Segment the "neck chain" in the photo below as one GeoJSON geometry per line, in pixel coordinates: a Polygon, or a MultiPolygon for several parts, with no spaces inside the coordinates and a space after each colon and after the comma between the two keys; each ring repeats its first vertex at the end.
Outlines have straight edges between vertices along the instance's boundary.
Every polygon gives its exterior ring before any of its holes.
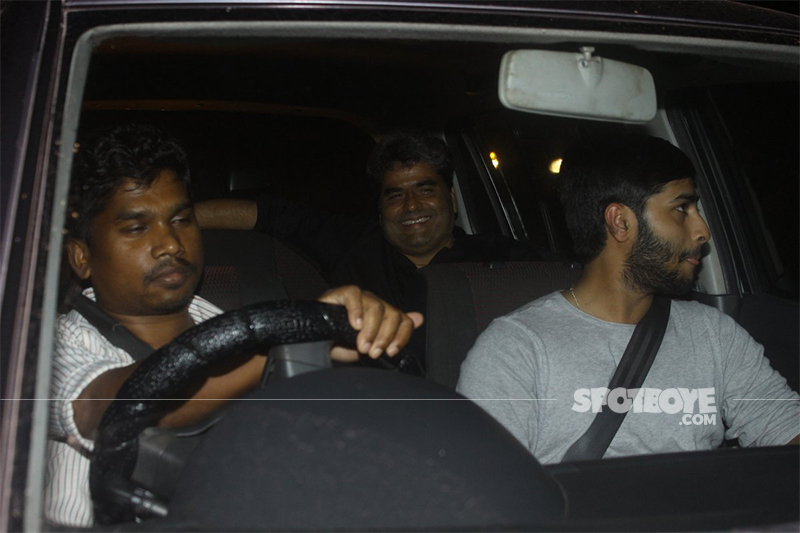
{"type": "Polygon", "coordinates": [[[575,302],[576,306],[580,311],[581,309],[581,308],[577,298],[574,292],[573,287],[570,287],[569,290],[575,302]]]}

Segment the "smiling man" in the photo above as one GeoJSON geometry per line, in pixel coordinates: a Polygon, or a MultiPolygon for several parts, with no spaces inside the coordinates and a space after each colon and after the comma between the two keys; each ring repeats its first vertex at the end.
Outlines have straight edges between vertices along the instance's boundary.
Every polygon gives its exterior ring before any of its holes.
{"type": "Polygon", "coordinates": [[[453,185],[453,165],[451,155],[445,143],[440,139],[415,133],[402,133],[385,138],[375,146],[367,165],[377,197],[380,216],[378,222],[361,217],[334,215],[292,204],[278,198],[262,196],[257,201],[235,200],[217,200],[198,202],[196,212],[202,228],[255,229],[292,244],[319,266],[323,276],[330,285],[356,284],[373,292],[390,303],[406,311],[424,311],[424,286],[417,270],[434,263],[527,260],[542,259],[546,253],[507,237],[491,235],[468,235],[456,225],[457,207],[453,185]]]}
{"type": "Polygon", "coordinates": [[[763,348],[729,317],[712,308],[695,302],[672,300],[669,320],[663,342],[641,388],[609,391],[607,387],[637,324],[651,306],[655,295],[681,296],[692,288],[709,231],[698,210],[692,162],[678,149],[662,139],[629,135],[610,138],[589,138],[573,146],[563,158],[561,196],[577,256],[586,264],[581,277],[573,287],[546,296],[493,323],[479,338],[461,368],[458,390],[478,403],[502,423],[543,463],[559,462],[591,424],[597,413],[605,409],[628,412],[604,456],[711,449],[719,446],[724,439],[738,439],[741,446],[795,444],[800,430],[800,398],[763,357],[763,348]]]}
{"type": "Polygon", "coordinates": [[[419,162],[408,167],[395,162],[392,167],[384,172],[380,185],[379,203],[381,214],[381,224],[386,241],[413,263],[416,268],[427,266],[440,251],[452,248],[455,243],[454,235],[456,204],[452,185],[448,186],[435,167],[428,162],[419,162]]]}
{"type": "MultiPolygon", "coordinates": [[[[113,329],[123,328],[156,350],[195,325],[222,312],[212,304],[193,294],[203,269],[202,241],[189,195],[189,174],[186,154],[179,143],[154,127],[135,125],[124,125],[101,134],[81,147],[70,202],[70,236],[67,246],[67,258],[75,276],[91,285],[82,293],[114,324],[113,329]]],[[[90,455],[97,425],[122,384],[142,362],[106,337],[76,309],[59,317],[55,343],[47,472],[46,515],[57,524],[88,527],[94,520],[88,481],[90,455]]],[[[367,292],[353,286],[330,290],[319,300],[346,306],[350,322],[359,332],[357,344],[361,353],[396,355],[423,318],[416,314],[406,315],[367,292]]],[[[158,422],[164,426],[181,426],[197,422],[229,400],[240,396],[258,384],[267,357],[244,354],[217,366],[190,391],[190,399],[183,401],[158,422]]],[[[343,362],[357,360],[355,351],[338,347],[331,356],[343,362]]]]}

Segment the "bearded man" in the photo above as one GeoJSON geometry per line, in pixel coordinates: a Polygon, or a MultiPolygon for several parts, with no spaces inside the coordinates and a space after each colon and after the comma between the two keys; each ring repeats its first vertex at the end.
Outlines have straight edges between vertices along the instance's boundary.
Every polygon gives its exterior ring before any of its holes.
{"type": "MultiPolygon", "coordinates": [[[[693,286],[710,230],[698,210],[693,167],[686,155],[665,140],[650,137],[629,135],[610,138],[586,138],[565,153],[561,176],[561,199],[577,254],[586,267],[574,287],[545,296],[496,321],[479,337],[461,368],[458,390],[478,403],[505,426],[543,463],[560,462],[569,448],[585,433],[599,411],[609,408],[608,386],[635,328],[651,306],[655,295],[676,296],[687,293],[693,286]]],[[[711,307],[690,301],[672,300],[666,332],[654,361],[641,387],[624,391],[627,413],[604,457],[718,448],[724,439],[737,439],[742,446],[797,444],[800,431],[800,397],[769,364],[761,347],[734,320],[711,307]],[[699,413],[708,424],[691,423],[699,413]]]]}

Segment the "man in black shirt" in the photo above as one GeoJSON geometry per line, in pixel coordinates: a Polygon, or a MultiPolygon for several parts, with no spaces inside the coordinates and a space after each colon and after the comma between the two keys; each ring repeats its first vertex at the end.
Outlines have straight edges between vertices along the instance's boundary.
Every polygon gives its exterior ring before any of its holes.
{"type": "Polygon", "coordinates": [[[251,229],[264,232],[296,247],[318,266],[323,276],[330,285],[354,284],[368,290],[405,311],[424,311],[424,284],[416,270],[435,263],[528,260],[542,259],[541,254],[530,247],[505,236],[469,235],[455,225],[457,209],[453,187],[453,164],[446,144],[438,138],[405,134],[392,137],[378,144],[372,154],[367,168],[377,189],[380,215],[378,223],[363,217],[335,215],[293,204],[282,199],[262,196],[256,201],[238,200],[215,200],[197,203],[195,209],[200,226],[206,228],[251,229]]]}

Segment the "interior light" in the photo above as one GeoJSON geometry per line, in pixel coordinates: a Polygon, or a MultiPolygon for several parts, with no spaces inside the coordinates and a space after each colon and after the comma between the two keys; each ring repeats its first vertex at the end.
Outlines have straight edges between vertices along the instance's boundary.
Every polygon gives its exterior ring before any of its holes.
{"type": "Polygon", "coordinates": [[[560,171],[562,163],[562,158],[559,158],[552,161],[549,166],[549,171],[554,174],[558,174],[560,171]]]}
{"type": "Polygon", "coordinates": [[[489,155],[491,161],[494,167],[494,168],[498,168],[500,163],[496,153],[494,152],[490,152],[489,155]]]}

